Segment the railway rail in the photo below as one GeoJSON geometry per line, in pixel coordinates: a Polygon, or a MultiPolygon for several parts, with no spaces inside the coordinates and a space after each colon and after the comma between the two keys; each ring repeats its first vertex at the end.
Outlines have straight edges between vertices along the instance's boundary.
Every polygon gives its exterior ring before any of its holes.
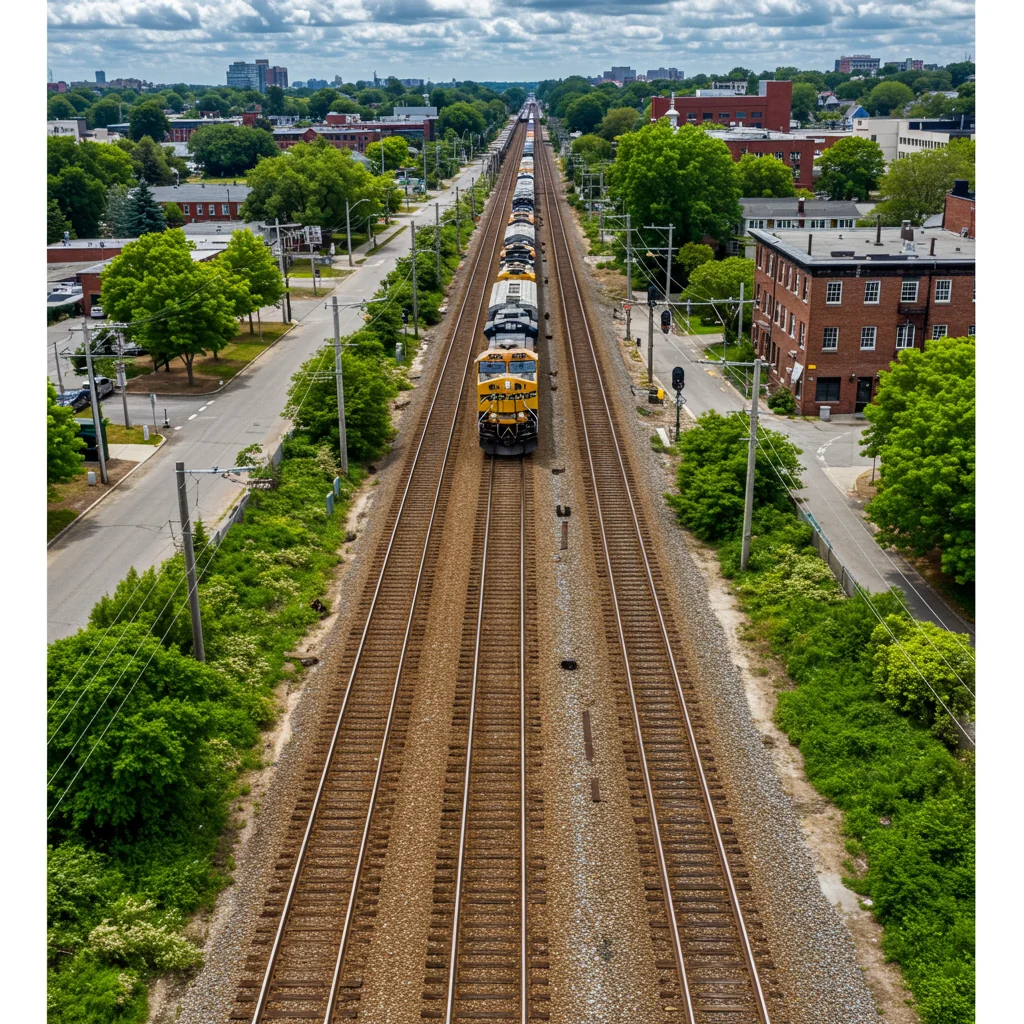
{"type": "Polygon", "coordinates": [[[537,660],[532,471],[523,459],[490,458],[481,479],[469,590],[467,596],[439,845],[421,1017],[447,1022],[466,1019],[547,1020],[548,949],[544,920],[543,796],[540,698],[535,669],[537,660]]]}
{"type": "Polygon", "coordinates": [[[685,666],[677,656],[680,645],[658,564],[648,553],[654,549],[617,417],[605,388],[606,373],[592,335],[566,229],[553,157],[546,145],[540,145],[535,163],[550,244],[549,256],[558,298],[548,304],[555,322],[561,319],[567,355],[563,358],[574,392],[581,464],[589,498],[590,523],[601,577],[602,610],[614,672],[622,681],[617,699],[662,1002],[665,1008],[684,1012],[687,1024],[780,1024],[782,1009],[775,974],[714,760],[707,752],[699,705],[685,666]]]}
{"type": "Polygon", "coordinates": [[[388,846],[389,828],[410,714],[411,692],[402,682],[418,665],[455,459],[460,445],[459,416],[471,403],[461,400],[474,382],[466,380],[478,342],[498,244],[502,234],[525,131],[518,125],[495,194],[484,217],[463,297],[431,401],[420,416],[384,526],[387,543],[379,544],[358,608],[358,619],[348,638],[335,692],[331,695],[266,899],[230,1020],[320,1020],[324,1022],[357,1017],[388,846]]]}

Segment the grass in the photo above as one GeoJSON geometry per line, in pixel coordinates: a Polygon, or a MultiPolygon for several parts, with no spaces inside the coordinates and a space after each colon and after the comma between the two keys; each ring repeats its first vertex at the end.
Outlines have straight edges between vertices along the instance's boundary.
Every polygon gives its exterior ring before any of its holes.
{"type": "Polygon", "coordinates": [[[396,237],[404,231],[406,226],[402,225],[395,231],[379,242],[366,253],[364,257],[372,255],[378,251],[396,237]]]}
{"type": "Polygon", "coordinates": [[[47,541],[51,540],[59,533],[78,517],[79,513],[74,510],[66,508],[47,509],[47,541]]]}
{"type": "MultiPolygon", "coordinates": [[[[321,267],[319,276],[322,278],[345,278],[354,272],[354,269],[347,268],[321,267]]],[[[298,263],[289,270],[289,277],[294,278],[301,277],[308,278],[312,278],[312,272],[307,268],[298,263]]]]}
{"type": "Polygon", "coordinates": [[[151,432],[148,440],[144,440],[142,426],[136,426],[127,428],[119,424],[107,423],[106,430],[108,445],[117,444],[143,444],[153,446],[158,445],[162,439],[162,435],[151,432]]]}
{"type": "Polygon", "coordinates": [[[325,284],[322,286],[317,286],[316,291],[311,287],[289,287],[289,292],[293,300],[305,300],[321,298],[329,294],[335,286],[332,284],[325,284]]]}

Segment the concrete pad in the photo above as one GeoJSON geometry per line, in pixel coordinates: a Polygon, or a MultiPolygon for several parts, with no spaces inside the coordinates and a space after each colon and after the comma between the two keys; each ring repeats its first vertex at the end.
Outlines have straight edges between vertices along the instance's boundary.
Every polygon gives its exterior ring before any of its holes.
{"type": "Polygon", "coordinates": [[[845,494],[853,490],[857,479],[870,466],[859,465],[848,467],[823,467],[825,474],[838,489],[845,494]]]}
{"type": "Polygon", "coordinates": [[[109,458],[114,459],[122,459],[138,463],[144,462],[157,453],[159,446],[143,444],[108,444],[109,458]]]}
{"type": "Polygon", "coordinates": [[[851,912],[859,909],[859,896],[843,885],[840,875],[829,873],[818,873],[819,884],[823,894],[831,905],[841,907],[843,911],[851,912]]]}

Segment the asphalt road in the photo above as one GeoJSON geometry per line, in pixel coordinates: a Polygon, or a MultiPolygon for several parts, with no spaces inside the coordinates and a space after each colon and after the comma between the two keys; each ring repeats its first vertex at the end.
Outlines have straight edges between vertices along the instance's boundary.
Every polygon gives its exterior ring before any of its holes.
{"type": "MultiPolygon", "coordinates": [[[[292,314],[298,325],[214,397],[158,397],[159,423],[165,406],[171,425],[161,449],[48,551],[48,641],[71,634],[86,624],[90,610],[99,598],[113,590],[131,565],[142,571],[171,555],[179,529],[174,462],[181,461],[193,469],[232,465],[238,451],[257,442],[272,452],[290,424],[280,416],[293,372],[334,333],[330,300],[293,301],[292,314]]],[[[340,305],[370,298],[383,278],[409,249],[409,230],[405,230],[339,283],[333,293],[340,305]]],[[[211,526],[240,498],[241,486],[216,474],[191,477],[188,489],[191,514],[211,526]]],[[[77,325],[76,346],[81,336],[81,319],[51,326],[47,336],[49,376],[57,381],[53,341],[63,342],[77,325]]],[[[433,223],[433,201],[428,207],[392,218],[393,223],[378,235],[385,237],[410,220],[433,223]]],[[[150,401],[147,395],[129,395],[129,409],[133,422],[152,423],[150,401]]],[[[341,310],[341,333],[352,333],[360,324],[358,308],[341,310]]],[[[121,414],[121,395],[106,398],[104,414],[117,423],[121,414]]],[[[456,181],[461,190],[480,172],[478,163],[469,166],[456,181]]],[[[437,197],[442,209],[455,203],[453,186],[437,197]]],[[[265,320],[280,316],[280,310],[269,309],[262,314],[265,320]]],[[[64,378],[66,387],[78,380],[76,374],[64,378]]]]}

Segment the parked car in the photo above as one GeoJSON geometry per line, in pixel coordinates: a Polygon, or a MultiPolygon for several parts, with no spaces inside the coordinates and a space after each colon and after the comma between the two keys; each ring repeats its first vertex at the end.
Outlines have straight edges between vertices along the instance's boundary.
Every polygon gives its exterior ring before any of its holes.
{"type": "Polygon", "coordinates": [[[76,412],[87,407],[90,403],[90,398],[88,389],[74,389],[72,390],[66,390],[57,396],[57,403],[59,406],[70,407],[76,412]]]}
{"type": "MultiPolygon", "coordinates": [[[[113,382],[108,378],[104,376],[95,376],[98,398],[102,398],[107,395],[113,393],[115,387],[113,382]]],[[[89,395],[89,381],[83,381],[81,386],[86,395],[87,399],[89,395]]]]}
{"type": "Polygon", "coordinates": [[[94,319],[103,319],[106,315],[102,307],[98,305],[92,305],[90,311],[90,317],[94,319]]]}

